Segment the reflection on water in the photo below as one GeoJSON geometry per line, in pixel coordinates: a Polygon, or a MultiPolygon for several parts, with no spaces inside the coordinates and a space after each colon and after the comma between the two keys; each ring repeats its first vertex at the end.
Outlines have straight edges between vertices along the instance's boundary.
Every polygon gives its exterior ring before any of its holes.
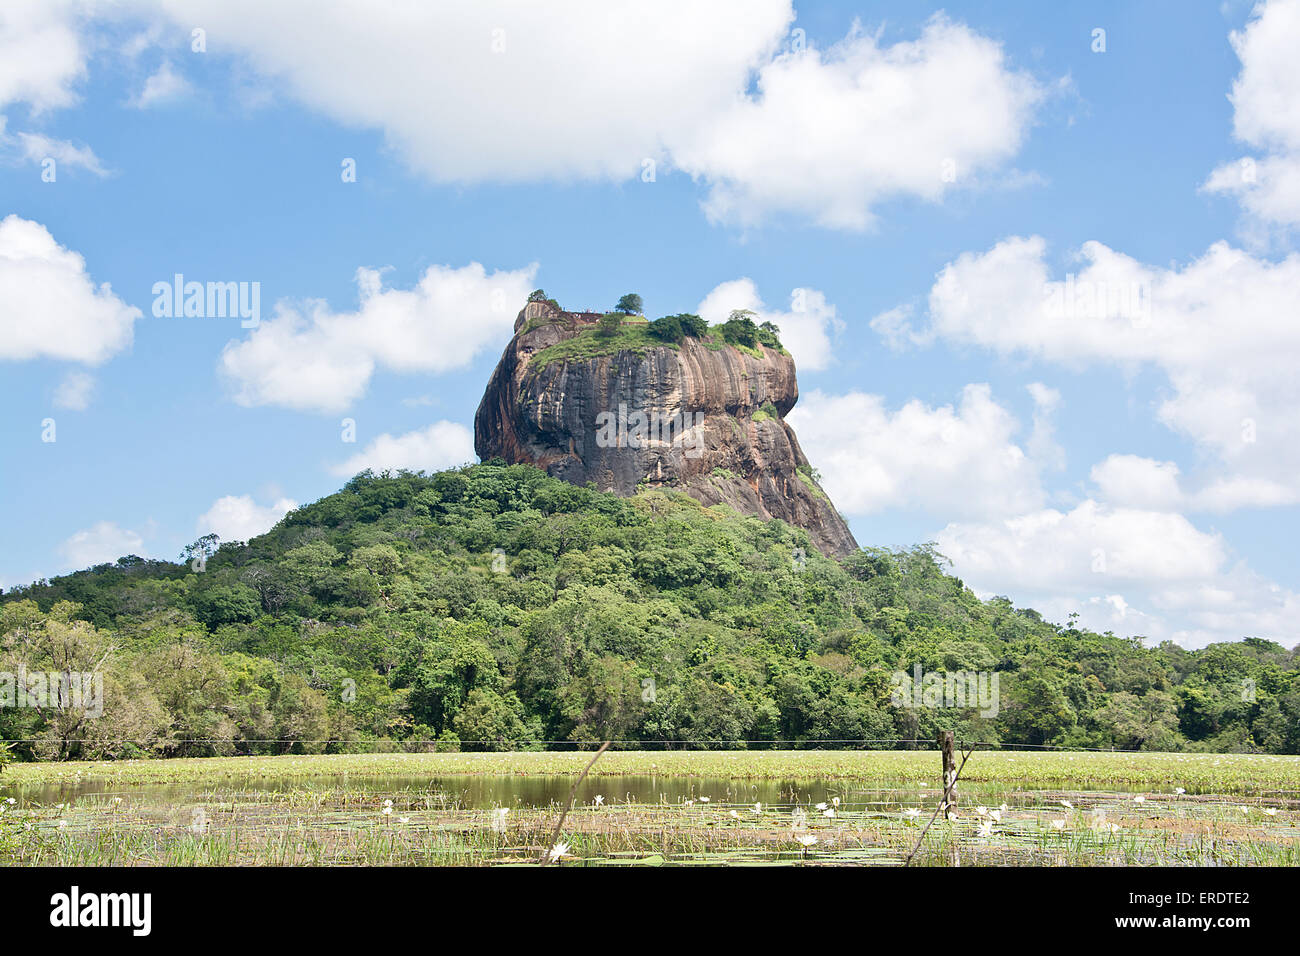
{"type": "MultiPolygon", "coordinates": [[[[360,777],[341,774],[311,778],[266,778],[196,783],[122,785],[100,780],[52,783],[44,786],[1,789],[28,805],[50,805],[98,795],[111,796],[129,793],[135,803],[146,804],[185,803],[219,791],[224,794],[346,791],[391,796],[398,793],[436,795],[438,804],[466,809],[502,807],[546,808],[567,802],[574,778],[558,775],[492,775],[429,777],[406,776],[360,777]]],[[[588,776],[578,787],[576,804],[590,804],[598,796],[608,803],[676,805],[705,798],[714,805],[745,805],[784,806],[830,802],[836,798],[857,808],[886,810],[915,805],[921,797],[938,797],[938,788],[919,787],[914,781],[874,782],[870,786],[843,780],[804,781],[660,775],[588,776]]],[[[984,793],[1017,804],[1016,796],[1031,799],[1033,791],[1015,792],[1005,785],[971,784],[960,786],[962,800],[976,800],[984,793]]]]}

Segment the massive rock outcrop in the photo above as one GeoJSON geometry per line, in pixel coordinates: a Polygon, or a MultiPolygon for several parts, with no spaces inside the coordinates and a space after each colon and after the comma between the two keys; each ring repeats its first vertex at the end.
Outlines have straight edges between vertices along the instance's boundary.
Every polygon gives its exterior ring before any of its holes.
{"type": "Polygon", "coordinates": [[[681,489],[706,505],[724,503],[743,513],[782,520],[807,530],[814,544],[825,554],[842,556],[858,548],[849,529],[817,482],[791,428],[783,420],[798,398],[794,364],[788,353],[758,345],[752,350],[687,338],[676,347],[657,343],[649,336],[619,336],[617,349],[596,330],[599,314],[563,312],[548,302],[530,301],[516,319],[515,332],[491,377],[475,418],[475,448],[480,457],[535,464],[557,478],[629,496],[641,485],[681,489]]]}

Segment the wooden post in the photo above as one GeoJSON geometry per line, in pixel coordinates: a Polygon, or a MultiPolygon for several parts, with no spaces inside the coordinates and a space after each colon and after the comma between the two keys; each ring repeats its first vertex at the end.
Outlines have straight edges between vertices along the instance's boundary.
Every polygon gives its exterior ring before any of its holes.
{"type": "Polygon", "coordinates": [[[955,786],[957,772],[954,749],[954,731],[939,731],[938,736],[938,743],[942,753],[943,775],[943,811],[945,820],[950,818],[957,803],[957,795],[955,786]]]}

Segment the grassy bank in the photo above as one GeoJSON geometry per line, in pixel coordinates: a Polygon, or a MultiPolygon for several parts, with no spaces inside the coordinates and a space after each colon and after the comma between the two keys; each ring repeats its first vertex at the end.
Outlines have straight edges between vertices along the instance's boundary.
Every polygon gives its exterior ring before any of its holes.
{"type": "MultiPolygon", "coordinates": [[[[307,781],[344,775],[359,778],[476,775],[569,775],[579,773],[591,756],[584,752],[537,753],[382,754],[234,757],[104,762],[27,763],[9,765],[0,776],[0,789],[74,782],[101,782],[126,786],[155,783],[196,783],[227,784],[266,778],[307,781]]],[[[1224,794],[1300,794],[1300,756],[1147,753],[978,752],[968,762],[962,778],[971,782],[1052,785],[1168,792],[1180,788],[1224,794]]],[[[802,781],[823,779],[886,783],[913,782],[933,785],[939,777],[939,756],[931,751],[735,751],[679,752],[617,751],[606,753],[591,771],[598,776],[651,775],[802,781]]]]}

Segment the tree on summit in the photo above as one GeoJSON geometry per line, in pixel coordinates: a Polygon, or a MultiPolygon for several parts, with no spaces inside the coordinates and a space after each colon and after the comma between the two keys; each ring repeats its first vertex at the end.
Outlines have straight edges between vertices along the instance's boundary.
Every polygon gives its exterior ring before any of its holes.
{"type": "Polygon", "coordinates": [[[621,296],[613,311],[628,315],[639,315],[643,314],[643,301],[641,295],[634,293],[629,293],[621,296]]]}

